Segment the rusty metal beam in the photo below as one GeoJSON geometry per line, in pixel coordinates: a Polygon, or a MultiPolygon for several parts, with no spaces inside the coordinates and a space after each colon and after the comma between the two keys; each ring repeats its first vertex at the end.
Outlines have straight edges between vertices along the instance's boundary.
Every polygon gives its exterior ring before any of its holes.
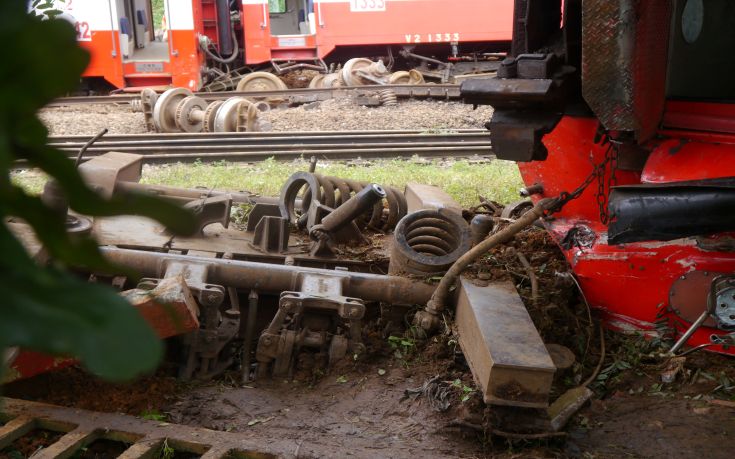
{"type": "Polygon", "coordinates": [[[460,346],[470,366],[474,379],[480,385],[485,403],[500,405],[533,408],[544,408],[548,406],[550,390],[556,368],[523,303],[511,282],[495,283],[484,287],[478,286],[466,278],[461,278],[456,311],[456,319],[460,346]]]}
{"type": "Polygon", "coordinates": [[[345,277],[344,295],[368,300],[402,304],[423,304],[428,301],[436,287],[417,280],[402,277],[283,265],[222,259],[205,259],[191,256],[107,247],[101,247],[101,253],[112,263],[133,269],[145,277],[164,278],[167,264],[173,262],[188,263],[194,265],[208,265],[208,282],[225,286],[264,291],[279,292],[292,290],[300,275],[305,274],[313,274],[331,276],[340,275],[345,277]]]}

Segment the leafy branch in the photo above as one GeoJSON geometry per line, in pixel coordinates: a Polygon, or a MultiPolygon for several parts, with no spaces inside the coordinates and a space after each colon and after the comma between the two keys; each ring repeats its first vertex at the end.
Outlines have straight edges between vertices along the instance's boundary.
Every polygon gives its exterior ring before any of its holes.
{"type": "Polygon", "coordinates": [[[24,2],[0,1],[0,41],[13,46],[3,46],[0,54],[3,64],[0,68],[0,252],[0,299],[0,356],[4,348],[13,346],[58,355],[77,357],[93,372],[106,378],[120,380],[154,369],[160,359],[162,347],[155,334],[135,309],[108,287],[90,284],[70,273],[70,268],[84,268],[109,272],[120,272],[104,259],[92,238],[68,235],[63,219],[37,196],[31,196],[10,181],[10,171],[16,161],[22,160],[44,171],[61,188],[71,210],[87,216],[105,216],[135,214],[156,219],[176,234],[191,235],[195,229],[194,216],[183,209],[150,196],[136,195],[106,199],[89,189],[72,162],[60,152],[47,146],[48,132],[36,115],[37,111],[53,99],[74,90],[89,59],[89,54],[77,45],[75,31],[68,22],[53,18],[55,1],[33,0],[34,13],[28,13],[24,2]],[[45,264],[33,259],[11,231],[8,221],[22,221],[29,225],[46,253],[45,264]]]}

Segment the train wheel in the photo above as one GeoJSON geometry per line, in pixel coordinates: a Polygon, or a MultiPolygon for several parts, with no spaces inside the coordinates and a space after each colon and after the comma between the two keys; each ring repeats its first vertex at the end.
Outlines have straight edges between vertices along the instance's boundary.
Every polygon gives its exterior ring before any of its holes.
{"type": "Polygon", "coordinates": [[[236,91],[245,91],[249,92],[258,91],[271,91],[284,90],[288,89],[285,83],[275,75],[267,72],[254,72],[247,75],[237,83],[236,91]]]}
{"type": "Polygon", "coordinates": [[[184,132],[201,132],[203,128],[203,117],[201,116],[207,108],[207,104],[205,100],[197,96],[188,96],[179,103],[176,108],[175,122],[179,129],[184,132]],[[198,112],[199,117],[192,116],[193,112],[198,112]]]}
{"type": "Polygon", "coordinates": [[[342,79],[347,86],[360,86],[366,84],[364,80],[356,72],[362,69],[366,70],[375,63],[369,59],[363,58],[354,58],[347,61],[342,69],[341,74],[342,79]]]}
{"type": "Polygon", "coordinates": [[[188,89],[182,88],[173,88],[164,92],[156,101],[153,112],[153,122],[155,127],[158,132],[178,132],[179,129],[176,123],[176,109],[179,103],[185,98],[193,95],[188,89]]]}
{"type": "Polygon", "coordinates": [[[248,108],[252,103],[243,97],[231,97],[224,102],[217,110],[214,120],[214,132],[236,132],[238,125],[238,115],[248,108]]]}
{"type": "Polygon", "coordinates": [[[310,82],[308,87],[311,88],[319,88],[323,87],[322,85],[322,81],[323,81],[326,75],[324,74],[317,74],[310,82]]]}
{"type": "Polygon", "coordinates": [[[321,82],[321,87],[325,88],[338,87],[343,85],[339,73],[332,73],[324,76],[321,82]]]}
{"type": "Polygon", "coordinates": [[[408,72],[409,74],[409,84],[424,84],[425,82],[423,75],[420,71],[413,69],[412,69],[408,72]]]}
{"type": "Polygon", "coordinates": [[[203,127],[203,132],[214,132],[214,125],[217,112],[219,108],[224,102],[220,100],[211,103],[206,109],[204,114],[203,127]]]}
{"type": "Polygon", "coordinates": [[[389,79],[389,84],[410,84],[410,73],[407,71],[398,71],[393,73],[392,73],[389,79]]]}

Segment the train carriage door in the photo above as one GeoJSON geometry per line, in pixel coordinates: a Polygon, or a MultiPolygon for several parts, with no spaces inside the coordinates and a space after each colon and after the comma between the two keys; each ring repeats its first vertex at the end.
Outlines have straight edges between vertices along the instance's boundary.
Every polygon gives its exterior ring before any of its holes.
{"type": "Polygon", "coordinates": [[[201,57],[198,51],[198,43],[194,23],[194,13],[192,0],[110,0],[115,6],[125,82],[125,86],[129,88],[178,86],[196,90],[201,86],[200,63],[201,57]]]}
{"type": "Polygon", "coordinates": [[[305,61],[317,61],[314,16],[314,0],[269,0],[268,4],[271,40],[271,57],[274,67],[278,70],[282,67],[286,69],[290,66],[305,61]]]}

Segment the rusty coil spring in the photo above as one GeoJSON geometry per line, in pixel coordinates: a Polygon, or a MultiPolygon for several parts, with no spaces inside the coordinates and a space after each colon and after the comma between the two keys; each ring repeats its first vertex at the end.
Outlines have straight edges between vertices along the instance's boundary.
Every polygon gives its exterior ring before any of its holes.
{"type": "Polygon", "coordinates": [[[397,96],[395,92],[391,89],[385,89],[378,92],[379,99],[382,105],[389,106],[393,106],[397,105],[397,96]]]}
{"type": "MultiPolygon", "coordinates": [[[[392,187],[383,187],[386,193],[387,210],[383,202],[376,204],[370,214],[362,217],[357,220],[359,226],[385,231],[393,230],[400,219],[407,213],[407,205],[405,197],[401,191],[392,187]]],[[[323,176],[319,174],[313,174],[320,186],[319,195],[319,201],[328,207],[337,208],[368,185],[370,183],[356,181],[330,176],[323,176]]],[[[306,190],[304,198],[305,202],[311,198],[311,190],[306,190]]]]}
{"type": "Polygon", "coordinates": [[[436,218],[427,217],[418,219],[407,225],[405,229],[406,241],[409,247],[418,253],[428,256],[444,256],[452,252],[458,248],[460,244],[460,240],[457,228],[447,221],[436,218]]]}
{"type": "Polygon", "coordinates": [[[471,240],[467,223],[458,215],[450,212],[425,209],[410,214],[403,218],[396,228],[395,233],[395,240],[392,249],[389,273],[430,274],[444,272],[464,253],[470,248],[471,240]]]}
{"type": "MultiPolygon", "coordinates": [[[[300,212],[306,215],[312,200],[312,196],[316,195],[319,202],[324,205],[333,208],[339,207],[369,184],[368,182],[362,182],[311,173],[300,172],[295,174],[288,180],[294,185],[289,187],[289,183],[285,186],[281,197],[284,207],[286,214],[291,214],[289,218],[294,221],[293,211],[298,189],[305,185],[307,187],[303,194],[300,212]],[[312,187],[318,187],[318,192],[313,194],[312,187]],[[292,180],[298,176],[298,181],[292,180]]],[[[386,198],[374,206],[371,212],[357,219],[356,222],[360,227],[383,231],[391,231],[407,212],[407,204],[404,194],[396,188],[390,187],[384,187],[386,198]]]]}

